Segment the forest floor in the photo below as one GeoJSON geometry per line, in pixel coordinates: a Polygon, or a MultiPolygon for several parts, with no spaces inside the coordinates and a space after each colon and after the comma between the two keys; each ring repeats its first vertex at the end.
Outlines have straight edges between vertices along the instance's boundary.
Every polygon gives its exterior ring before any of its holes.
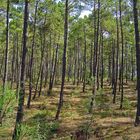
{"type": "MultiPolygon", "coordinates": [[[[116,104],[112,104],[112,91],[110,86],[106,82],[104,86],[104,90],[99,90],[96,94],[96,105],[93,110],[93,115],[89,114],[88,111],[91,95],[92,97],[92,90],[91,86],[87,86],[85,94],[82,91],[82,85],[76,86],[66,83],[64,91],[64,104],[61,112],[59,121],[54,123],[54,119],[57,107],[59,96],[60,85],[56,85],[53,90],[51,96],[46,96],[45,88],[43,94],[40,98],[36,98],[31,104],[31,108],[29,109],[25,108],[24,124],[27,124],[23,130],[23,140],[33,140],[36,138],[26,136],[27,129],[30,130],[30,134],[37,130],[40,136],[41,134],[42,140],[70,140],[71,135],[77,135],[81,130],[85,130],[89,125],[89,129],[88,129],[90,140],[140,140],[140,127],[134,127],[135,112],[136,104],[136,93],[134,83],[129,82],[129,83],[124,85],[124,98],[123,109],[119,110],[120,100],[120,94],[118,91],[117,94],[116,104]],[[33,127],[34,129],[29,129],[33,127]],[[50,135],[51,137],[46,136],[50,135]],[[51,131],[47,129],[51,129],[51,131]]],[[[15,120],[15,114],[14,117],[9,119],[5,120],[6,124],[3,125],[0,129],[0,140],[10,140],[11,138],[15,120]]],[[[85,140],[81,138],[78,140],[85,140]]],[[[27,102],[25,99],[25,103],[27,102]]]]}

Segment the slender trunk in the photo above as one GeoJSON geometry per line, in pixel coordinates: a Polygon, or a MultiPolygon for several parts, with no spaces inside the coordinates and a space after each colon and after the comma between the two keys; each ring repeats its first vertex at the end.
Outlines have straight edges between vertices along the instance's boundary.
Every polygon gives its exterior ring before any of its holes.
{"type": "MultiPolygon", "coordinates": [[[[93,70],[93,79],[94,77],[93,82],[93,87],[92,92],[93,96],[92,96],[90,104],[89,113],[93,112],[92,111],[93,105],[95,100],[96,90],[96,81],[97,67],[97,60],[98,46],[98,41],[99,31],[99,27],[100,23],[99,25],[100,19],[99,21],[100,16],[99,18],[100,14],[100,0],[98,0],[98,13],[97,17],[98,15],[97,26],[97,30],[96,27],[96,17],[95,15],[94,27],[94,31],[95,29],[94,34],[94,55],[93,70]]],[[[95,2],[94,5],[94,10],[96,6],[95,7],[95,2]]]]}
{"type": "Polygon", "coordinates": [[[46,36],[44,31],[44,43],[42,43],[42,38],[43,38],[42,34],[43,30],[40,31],[40,35],[41,39],[40,37],[41,45],[41,57],[39,69],[37,80],[35,87],[35,91],[34,95],[32,99],[34,100],[36,97],[38,89],[39,80],[40,78],[40,85],[39,94],[38,95],[40,96],[42,88],[42,83],[43,77],[42,73],[43,75],[43,66],[44,52],[46,40],[46,36]]]}
{"type": "Polygon", "coordinates": [[[101,51],[101,87],[103,90],[103,85],[104,71],[104,55],[103,57],[104,53],[104,42],[103,33],[101,33],[102,40],[101,51]]]}
{"type": "Polygon", "coordinates": [[[79,85],[80,79],[80,47],[79,36],[78,34],[78,38],[77,49],[77,87],[79,85]]]}
{"type": "Polygon", "coordinates": [[[5,59],[4,70],[3,85],[3,95],[5,91],[6,81],[7,83],[8,69],[8,56],[9,42],[9,14],[10,0],[7,0],[7,6],[6,21],[6,40],[5,55],[5,59]]]}
{"type": "Polygon", "coordinates": [[[24,18],[23,34],[23,39],[22,54],[21,70],[20,85],[19,99],[18,106],[17,114],[16,118],[16,122],[13,134],[12,140],[18,140],[21,132],[21,124],[23,120],[23,116],[24,112],[23,107],[24,103],[25,89],[25,78],[24,80],[25,74],[25,62],[27,49],[26,45],[27,39],[27,29],[28,23],[27,25],[28,19],[28,0],[25,0],[24,18]]]}
{"type": "Polygon", "coordinates": [[[87,45],[86,40],[86,30],[84,26],[84,60],[83,73],[83,92],[85,92],[86,82],[86,62],[87,64],[86,55],[87,50],[86,43],[87,45]]]}
{"type": "Polygon", "coordinates": [[[3,88],[2,101],[1,105],[2,104],[0,107],[0,122],[2,125],[3,111],[2,113],[3,107],[3,101],[5,94],[5,90],[7,82],[8,68],[8,56],[9,42],[9,8],[10,2],[11,1],[7,0],[7,7],[6,22],[6,39],[5,54],[5,59],[4,57],[5,61],[4,59],[5,62],[4,67],[4,71],[3,84],[3,88]]]}
{"type": "Polygon", "coordinates": [[[38,1],[36,1],[35,10],[35,18],[33,28],[33,36],[32,40],[31,55],[30,62],[29,77],[29,94],[27,104],[27,108],[30,108],[31,98],[32,94],[33,82],[33,64],[34,50],[35,41],[36,27],[37,13],[38,1]]]}
{"type": "Polygon", "coordinates": [[[89,78],[91,79],[92,78],[93,70],[93,45],[91,40],[90,49],[91,53],[90,54],[90,71],[89,78]]]}
{"type": "Polygon", "coordinates": [[[61,88],[59,102],[58,107],[55,118],[56,120],[59,119],[60,112],[63,104],[63,92],[65,79],[66,67],[66,53],[67,47],[68,33],[68,0],[66,0],[65,3],[65,17],[64,32],[64,44],[63,57],[62,72],[62,79],[61,88]]]}
{"type": "Polygon", "coordinates": [[[126,83],[127,85],[128,79],[128,53],[127,42],[125,45],[126,50],[125,48],[125,73],[126,83]]]}
{"type": "Polygon", "coordinates": [[[40,81],[40,85],[38,95],[38,97],[40,97],[42,90],[43,77],[43,63],[42,65],[41,72],[40,81]]]}
{"type": "Polygon", "coordinates": [[[56,71],[56,66],[58,58],[58,43],[56,47],[55,57],[54,64],[52,72],[52,74],[49,85],[48,94],[49,96],[51,94],[54,82],[55,75],[56,71]]]}
{"type": "Polygon", "coordinates": [[[131,46],[131,69],[132,67],[131,72],[131,80],[134,81],[134,63],[133,52],[133,48],[131,46]]]}
{"type": "Polygon", "coordinates": [[[3,69],[4,57],[5,57],[4,54],[4,50],[3,53],[1,54],[3,54],[1,62],[0,71],[0,77],[2,77],[3,69]]]}
{"type": "Polygon", "coordinates": [[[124,81],[123,77],[124,69],[124,55],[123,57],[124,51],[124,47],[123,38],[124,40],[123,35],[123,31],[122,18],[122,4],[121,6],[122,0],[119,0],[119,4],[120,16],[120,22],[121,34],[121,38],[122,48],[122,52],[121,65],[121,96],[120,109],[122,109],[123,105],[124,92],[123,89],[124,91],[123,87],[124,81]]]}
{"type": "Polygon", "coordinates": [[[15,51],[16,47],[16,40],[14,36],[13,46],[12,59],[11,72],[11,89],[12,89],[14,80],[15,70],[14,72],[15,66],[15,53],[16,49],[15,51]]]}
{"type": "Polygon", "coordinates": [[[108,60],[108,81],[110,87],[111,84],[111,55],[109,53],[108,60]]]}
{"type": "Polygon", "coordinates": [[[117,89],[118,75],[118,68],[119,54],[119,31],[118,20],[118,16],[117,11],[118,13],[117,7],[116,5],[116,25],[117,29],[116,27],[117,33],[117,42],[116,46],[117,44],[116,53],[116,67],[115,80],[113,91],[113,96],[114,94],[113,99],[113,103],[117,102],[116,101],[116,93],[117,89]]]}
{"type": "Polygon", "coordinates": [[[77,52],[76,41],[74,39],[74,79],[73,84],[74,86],[76,82],[76,78],[77,66],[77,52]]]}
{"type": "MultiPolygon", "coordinates": [[[[101,38],[100,38],[99,46],[98,46],[98,53],[97,53],[97,81],[96,82],[97,82],[97,90],[99,90],[100,83],[99,83],[99,76],[100,76],[100,51],[101,51],[101,38]]],[[[100,36],[101,37],[101,36],[100,36]]]]}

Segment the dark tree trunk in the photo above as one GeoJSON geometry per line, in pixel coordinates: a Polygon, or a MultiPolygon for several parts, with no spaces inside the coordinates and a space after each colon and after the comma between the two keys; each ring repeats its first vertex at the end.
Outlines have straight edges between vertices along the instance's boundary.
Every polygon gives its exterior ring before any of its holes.
{"type": "Polygon", "coordinates": [[[125,45],[125,73],[126,83],[127,85],[128,79],[128,53],[127,42],[125,45]]]}
{"type": "Polygon", "coordinates": [[[41,72],[40,81],[40,85],[38,95],[38,97],[40,97],[42,90],[43,77],[43,63],[42,65],[41,72]]]}
{"type": "Polygon", "coordinates": [[[20,78],[21,72],[20,74],[21,70],[20,72],[21,66],[20,61],[21,57],[20,59],[19,54],[20,50],[19,52],[19,46],[18,42],[19,40],[19,36],[17,32],[17,34],[16,37],[17,35],[16,40],[16,73],[17,71],[16,76],[16,97],[18,100],[19,92],[20,82],[20,78]]]}
{"type": "Polygon", "coordinates": [[[54,82],[56,70],[56,66],[58,58],[58,43],[56,47],[55,58],[52,72],[52,76],[51,76],[49,85],[48,94],[49,96],[51,94],[54,82]]]}
{"type": "Polygon", "coordinates": [[[100,40],[98,48],[97,61],[97,90],[99,90],[100,83],[99,83],[100,69],[100,57],[101,53],[100,55],[101,47],[101,37],[100,35],[100,40]]]}
{"type": "Polygon", "coordinates": [[[78,38],[77,42],[78,40],[77,45],[77,87],[79,85],[80,79],[80,45],[79,36],[78,34],[78,38]]]}
{"type": "Polygon", "coordinates": [[[42,90],[42,86],[43,82],[42,84],[43,78],[43,64],[44,52],[46,40],[46,37],[45,32],[43,33],[44,37],[42,35],[43,30],[40,31],[40,35],[41,39],[40,37],[41,44],[40,42],[41,46],[41,57],[39,69],[38,75],[35,87],[35,91],[34,95],[32,99],[34,100],[36,97],[38,89],[39,79],[40,81],[40,87],[38,96],[40,96],[41,90],[42,90]],[[42,37],[44,40],[43,44],[42,42],[42,37]]]}
{"type": "Polygon", "coordinates": [[[124,43],[123,38],[124,40],[123,35],[123,31],[122,18],[122,4],[121,6],[122,0],[119,0],[119,4],[120,16],[120,22],[121,36],[122,49],[122,53],[121,64],[121,96],[120,109],[122,109],[123,105],[124,92],[123,89],[124,91],[123,87],[124,81],[123,77],[124,69],[124,55],[123,57],[124,51],[124,46],[123,41],[124,43]]]}
{"type": "Polygon", "coordinates": [[[74,86],[76,82],[76,78],[77,66],[77,51],[76,42],[74,38],[74,79],[73,84],[74,86]]]}
{"type": "Polygon", "coordinates": [[[64,47],[63,54],[63,58],[62,62],[63,60],[62,67],[62,79],[61,88],[59,102],[58,107],[55,118],[56,120],[59,119],[60,112],[63,104],[63,92],[65,79],[66,67],[66,53],[67,47],[68,33],[68,0],[66,0],[65,3],[65,16],[64,31],[64,47]]]}
{"type": "Polygon", "coordinates": [[[114,89],[115,79],[115,41],[113,41],[112,44],[112,77],[111,75],[112,79],[112,89],[114,89]]]}
{"type": "Polygon", "coordinates": [[[24,18],[23,33],[23,39],[22,54],[21,69],[20,85],[19,99],[18,106],[17,114],[16,118],[16,122],[14,130],[12,139],[14,140],[18,140],[21,132],[21,122],[22,124],[24,110],[23,109],[24,102],[25,90],[25,78],[24,80],[25,72],[25,62],[27,49],[26,45],[27,39],[27,29],[28,23],[27,25],[28,19],[28,0],[25,0],[24,18]]]}
{"type": "Polygon", "coordinates": [[[3,99],[5,95],[5,91],[7,79],[8,71],[8,56],[9,42],[9,10],[10,2],[11,1],[7,0],[7,6],[6,21],[6,41],[5,52],[5,56],[4,61],[5,61],[4,65],[4,69],[3,84],[3,88],[2,101],[1,105],[2,104],[0,107],[0,123],[2,124],[3,113],[2,109],[3,111],[3,99]]]}
{"type": "Polygon", "coordinates": [[[134,81],[134,63],[133,52],[133,48],[131,46],[131,69],[132,67],[131,72],[131,80],[134,81]]]}
{"type": "Polygon", "coordinates": [[[83,92],[85,92],[86,82],[86,62],[87,64],[86,56],[87,50],[86,43],[87,45],[86,40],[86,29],[85,28],[87,27],[84,27],[84,60],[83,73],[83,92]]]}
{"type": "Polygon", "coordinates": [[[5,59],[4,70],[3,85],[3,95],[5,91],[6,81],[7,83],[8,68],[8,56],[9,42],[9,14],[10,0],[7,0],[7,6],[6,21],[6,40],[5,55],[5,59]]]}
{"type": "Polygon", "coordinates": [[[104,72],[104,42],[103,33],[101,32],[102,43],[100,44],[102,44],[101,47],[101,87],[103,90],[103,86],[104,72]]]}
{"type": "MultiPolygon", "coordinates": [[[[97,74],[96,76],[97,72],[97,60],[98,46],[98,41],[99,31],[99,27],[100,23],[99,25],[100,19],[99,21],[100,17],[100,0],[98,0],[98,10],[97,19],[98,17],[97,22],[97,28],[96,25],[96,17],[95,15],[94,26],[94,31],[95,29],[94,34],[94,55],[93,70],[93,79],[94,77],[93,82],[93,87],[92,92],[93,96],[92,96],[89,109],[89,113],[91,113],[93,108],[94,100],[95,102],[96,88],[96,78],[97,74]]],[[[96,6],[95,3],[94,1],[94,3],[94,10],[96,6]]]]}
{"type": "Polygon", "coordinates": [[[11,71],[11,88],[12,90],[14,79],[15,81],[14,77],[15,73],[14,69],[15,71],[15,59],[16,45],[16,38],[14,36],[13,45],[12,58],[11,71]]]}
{"type": "Polygon", "coordinates": [[[35,16],[33,28],[33,36],[32,40],[31,53],[30,63],[29,67],[30,65],[29,72],[29,94],[27,104],[27,108],[30,108],[31,98],[32,94],[33,82],[33,63],[34,51],[35,41],[36,27],[37,14],[38,2],[39,1],[36,1],[35,10],[35,16]]]}
{"type": "MultiPolygon", "coordinates": [[[[109,84],[109,87],[111,85],[111,55],[109,54],[109,56],[108,56],[108,78],[107,80],[109,84]]],[[[110,53],[110,52],[109,52],[110,53]]]]}
{"type": "Polygon", "coordinates": [[[116,67],[115,80],[113,91],[113,103],[117,102],[116,101],[116,93],[117,89],[118,77],[118,69],[119,55],[119,31],[118,20],[118,16],[117,11],[118,13],[117,7],[116,5],[116,25],[117,29],[116,27],[117,33],[117,38],[116,51],[116,67]]]}
{"type": "Polygon", "coordinates": [[[136,53],[136,57],[137,73],[137,109],[135,123],[136,126],[140,124],[140,42],[139,38],[140,40],[139,34],[138,19],[138,13],[137,8],[138,4],[137,0],[133,0],[133,6],[134,20],[135,36],[135,41],[136,53]]]}
{"type": "Polygon", "coordinates": [[[91,53],[90,51],[90,71],[89,78],[92,79],[93,71],[93,44],[91,39],[90,49],[91,53]]]}

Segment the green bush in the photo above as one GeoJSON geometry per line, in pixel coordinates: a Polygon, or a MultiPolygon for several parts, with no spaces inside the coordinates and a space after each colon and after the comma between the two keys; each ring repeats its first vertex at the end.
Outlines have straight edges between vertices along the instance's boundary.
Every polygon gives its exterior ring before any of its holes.
{"type": "Polygon", "coordinates": [[[124,98],[123,104],[123,108],[126,109],[132,109],[133,108],[130,101],[126,98],[124,98]]]}
{"type": "Polygon", "coordinates": [[[31,137],[31,139],[38,140],[50,140],[51,136],[52,138],[53,136],[58,129],[59,127],[59,123],[56,121],[53,121],[49,122],[38,122],[36,126],[36,128],[35,126],[31,134],[32,139],[31,137]]]}
{"type": "Polygon", "coordinates": [[[30,128],[28,132],[28,136],[29,136],[31,140],[50,140],[50,138],[52,138],[54,134],[55,134],[59,127],[59,122],[57,121],[50,121],[50,120],[49,116],[50,117],[53,115],[49,113],[51,112],[45,111],[41,111],[32,118],[32,124],[28,124],[30,125],[30,128]]]}
{"type": "Polygon", "coordinates": [[[16,95],[14,90],[12,90],[7,86],[6,88],[5,86],[5,90],[4,94],[3,91],[2,87],[0,87],[0,108],[1,112],[0,114],[1,116],[0,115],[1,121],[2,124],[2,120],[7,117],[13,114],[14,109],[16,105],[16,95]]]}

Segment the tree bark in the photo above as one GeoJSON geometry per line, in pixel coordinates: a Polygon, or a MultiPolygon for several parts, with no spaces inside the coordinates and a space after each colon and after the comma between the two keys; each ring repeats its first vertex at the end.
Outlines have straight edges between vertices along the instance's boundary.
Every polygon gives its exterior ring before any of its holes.
{"type": "Polygon", "coordinates": [[[12,140],[18,140],[21,132],[21,122],[22,124],[24,110],[23,109],[24,102],[25,90],[25,77],[24,79],[25,75],[25,62],[27,50],[26,44],[27,40],[27,30],[28,22],[27,24],[28,20],[28,2],[29,4],[28,0],[25,0],[24,18],[23,33],[23,39],[22,54],[21,69],[20,85],[19,99],[18,103],[18,107],[16,119],[16,122],[13,134],[12,140]]]}
{"type": "Polygon", "coordinates": [[[67,47],[68,33],[68,0],[66,0],[65,3],[65,16],[64,31],[64,47],[63,54],[63,58],[62,62],[63,60],[62,67],[62,79],[61,88],[59,102],[58,107],[55,118],[57,121],[59,118],[60,113],[63,103],[63,92],[65,79],[66,67],[66,53],[67,47]]]}
{"type": "Polygon", "coordinates": [[[140,40],[139,34],[138,19],[138,14],[137,5],[138,7],[137,2],[137,0],[133,0],[133,8],[134,20],[135,36],[135,41],[136,53],[136,57],[137,73],[137,109],[135,123],[136,126],[140,124],[140,42],[139,38],[140,40]]]}
{"type": "Polygon", "coordinates": [[[124,40],[123,35],[123,31],[122,18],[122,4],[121,6],[122,0],[119,0],[119,4],[120,16],[120,21],[121,35],[122,51],[121,65],[121,96],[120,109],[122,109],[123,105],[124,92],[123,89],[124,91],[123,87],[124,81],[123,77],[124,69],[124,55],[123,57],[124,53],[124,42],[123,38],[124,40]]]}
{"type": "MultiPolygon", "coordinates": [[[[98,17],[97,22],[97,26],[96,23],[96,18],[95,16],[94,27],[94,31],[95,29],[94,34],[94,55],[93,70],[93,83],[92,96],[89,109],[89,113],[92,113],[92,109],[94,104],[96,92],[96,78],[97,74],[96,76],[97,72],[97,60],[98,46],[98,41],[99,31],[99,27],[100,23],[99,25],[100,19],[99,21],[100,17],[100,0],[98,0],[98,8],[97,19],[98,17]]],[[[94,10],[96,6],[94,2],[94,10]]]]}
{"type": "Polygon", "coordinates": [[[85,92],[86,82],[86,64],[87,66],[86,62],[87,63],[86,57],[87,49],[86,36],[86,28],[85,30],[86,27],[84,25],[84,60],[83,73],[83,92],[85,92]]]}
{"type": "Polygon", "coordinates": [[[116,24],[117,38],[116,51],[116,67],[115,80],[113,91],[113,103],[117,102],[116,101],[116,94],[117,90],[118,76],[118,69],[119,55],[119,31],[118,20],[118,16],[117,11],[118,13],[117,7],[116,5],[116,24]]]}
{"type": "Polygon", "coordinates": [[[37,0],[35,6],[35,16],[33,28],[33,35],[32,39],[31,54],[30,61],[29,76],[29,94],[27,104],[27,108],[30,108],[31,98],[32,94],[33,82],[33,64],[34,50],[35,42],[36,28],[37,13],[38,3],[40,1],[37,0]]]}

